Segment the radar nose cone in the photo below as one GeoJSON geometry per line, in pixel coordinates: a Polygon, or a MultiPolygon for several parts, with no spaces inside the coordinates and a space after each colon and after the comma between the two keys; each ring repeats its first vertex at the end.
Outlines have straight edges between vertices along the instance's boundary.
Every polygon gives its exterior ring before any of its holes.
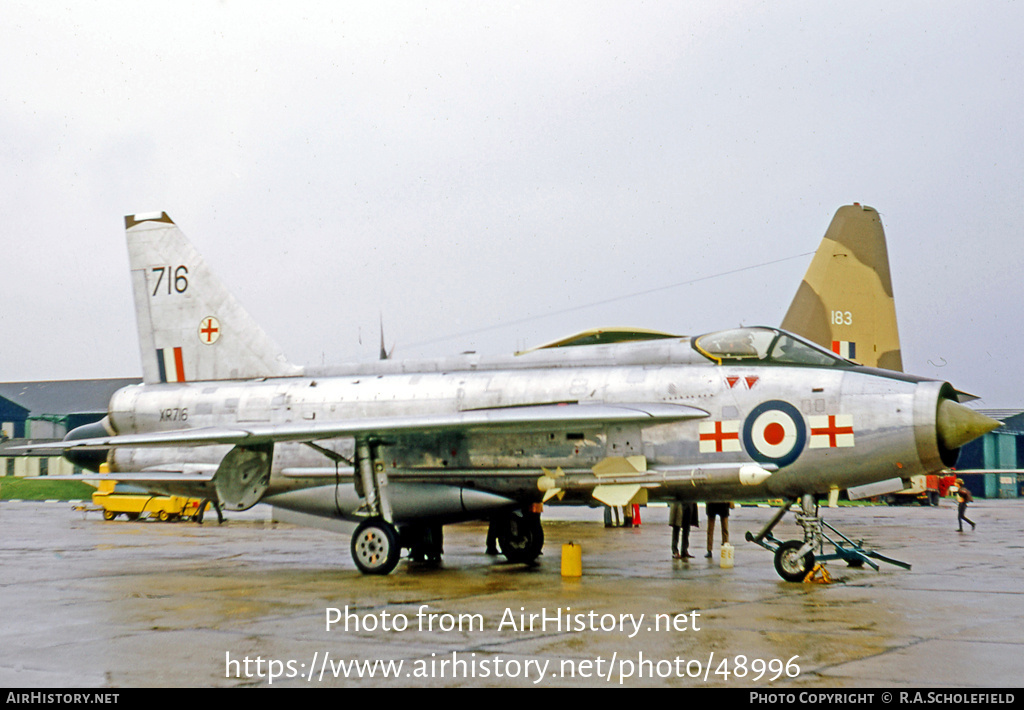
{"type": "Polygon", "coordinates": [[[943,399],[939,405],[937,415],[937,431],[940,444],[947,449],[953,450],[1003,425],[1000,422],[951,400],[943,399]]]}

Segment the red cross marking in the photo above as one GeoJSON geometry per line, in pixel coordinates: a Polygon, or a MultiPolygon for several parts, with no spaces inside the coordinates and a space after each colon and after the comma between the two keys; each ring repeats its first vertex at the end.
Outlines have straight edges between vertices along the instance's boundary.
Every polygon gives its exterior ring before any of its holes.
{"type": "Polygon", "coordinates": [[[722,422],[716,420],[715,425],[715,432],[701,433],[699,436],[700,441],[715,441],[715,452],[724,452],[723,445],[725,440],[739,440],[739,432],[726,432],[722,431],[722,422]]]}
{"type": "Polygon", "coordinates": [[[811,432],[812,436],[816,435],[829,436],[829,447],[834,448],[838,446],[837,440],[837,436],[843,434],[854,434],[853,426],[839,427],[835,424],[835,415],[828,415],[828,426],[823,428],[812,428],[811,432]]]}
{"type": "Polygon", "coordinates": [[[206,342],[210,344],[213,335],[219,332],[219,329],[213,326],[212,322],[212,318],[208,318],[203,322],[203,326],[200,331],[206,338],[206,342]]]}

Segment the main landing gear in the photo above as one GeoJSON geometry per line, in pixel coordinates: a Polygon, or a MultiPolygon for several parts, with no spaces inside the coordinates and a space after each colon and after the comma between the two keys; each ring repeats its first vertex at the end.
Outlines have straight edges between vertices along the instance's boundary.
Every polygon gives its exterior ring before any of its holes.
{"type": "Polygon", "coordinates": [[[497,533],[499,549],[510,563],[533,563],[541,553],[544,542],[544,534],[539,513],[518,510],[510,513],[506,516],[496,520],[498,527],[497,533]]]}
{"type": "Polygon", "coordinates": [[[352,556],[358,568],[365,574],[387,575],[396,567],[400,559],[401,547],[398,533],[394,526],[380,517],[374,517],[363,521],[357,528],[352,538],[351,544],[352,556]]]}
{"type": "Polygon", "coordinates": [[[796,582],[804,580],[815,571],[815,561],[822,562],[841,558],[851,567],[859,568],[866,564],[877,571],[880,567],[871,560],[878,560],[910,570],[909,564],[884,556],[872,550],[865,550],[862,546],[862,541],[855,543],[823,520],[819,514],[814,495],[804,494],[801,500],[801,511],[796,514],[796,521],[804,530],[803,540],[780,541],[770,533],[797,501],[794,497],[780,509],[757,535],[747,532],[745,539],[775,553],[774,563],[777,572],[785,581],[796,582]],[[827,555],[821,554],[826,541],[835,548],[835,552],[827,555]],[[843,543],[836,541],[826,533],[826,529],[842,539],[843,543]]]}
{"type": "Polygon", "coordinates": [[[375,517],[363,521],[357,528],[352,538],[351,546],[353,559],[360,571],[366,574],[386,575],[393,571],[400,560],[402,549],[410,549],[410,561],[440,564],[443,548],[442,526],[438,525],[431,526],[411,525],[399,528],[380,517],[375,517]]]}
{"type": "Polygon", "coordinates": [[[387,575],[398,565],[402,547],[399,532],[392,522],[393,518],[389,499],[387,494],[388,478],[385,466],[379,455],[380,441],[364,439],[356,441],[356,490],[365,500],[362,513],[369,516],[360,523],[352,537],[351,546],[352,556],[358,568],[365,574],[387,575]]]}
{"type": "MultiPolygon", "coordinates": [[[[441,525],[403,525],[400,529],[379,515],[363,520],[357,528],[351,540],[352,557],[360,571],[365,574],[386,575],[393,571],[400,561],[402,549],[410,549],[410,560],[419,562],[439,563],[443,552],[443,534],[441,525]]],[[[512,563],[533,563],[541,553],[544,542],[544,533],[539,514],[518,509],[497,519],[498,544],[503,555],[512,563]]]]}
{"type": "MultiPolygon", "coordinates": [[[[363,574],[387,575],[396,568],[403,548],[409,549],[411,560],[439,563],[443,552],[443,533],[441,524],[408,523],[396,527],[388,494],[389,486],[386,464],[380,455],[381,442],[373,437],[356,441],[355,476],[356,493],[365,500],[358,513],[366,517],[358,526],[351,540],[352,558],[363,574]]],[[[500,548],[509,562],[532,563],[541,553],[544,536],[539,514],[528,510],[518,510],[503,514],[496,521],[500,548]]],[[[345,460],[320,447],[313,447],[337,461],[345,460]]]]}

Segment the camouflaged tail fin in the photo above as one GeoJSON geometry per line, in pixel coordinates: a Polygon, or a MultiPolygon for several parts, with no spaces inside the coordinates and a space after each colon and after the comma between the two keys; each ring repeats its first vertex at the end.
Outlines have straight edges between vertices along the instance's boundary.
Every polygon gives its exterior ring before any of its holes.
{"type": "Polygon", "coordinates": [[[782,323],[782,328],[811,340],[849,359],[864,365],[899,371],[903,368],[885,235],[878,212],[873,208],[856,204],[841,207],[836,213],[782,323]]]}

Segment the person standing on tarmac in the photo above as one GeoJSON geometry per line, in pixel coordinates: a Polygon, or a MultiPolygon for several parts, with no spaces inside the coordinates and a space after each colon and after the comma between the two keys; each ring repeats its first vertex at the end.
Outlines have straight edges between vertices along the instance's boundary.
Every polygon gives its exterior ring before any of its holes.
{"type": "Polygon", "coordinates": [[[688,551],[690,527],[698,527],[697,514],[697,506],[695,502],[684,503],[677,500],[670,505],[670,524],[672,528],[672,555],[674,559],[692,558],[688,551]],[[679,540],[682,532],[682,545],[680,554],[679,540]]]}
{"type": "Polygon", "coordinates": [[[714,530],[715,516],[719,517],[721,521],[722,539],[722,544],[729,543],[729,536],[728,521],[730,510],[732,506],[732,502],[708,502],[706,506],[707,530],[707,551],[705,557],[709,559],[713,556],[712,551],[714,539],[714,530]]]}

